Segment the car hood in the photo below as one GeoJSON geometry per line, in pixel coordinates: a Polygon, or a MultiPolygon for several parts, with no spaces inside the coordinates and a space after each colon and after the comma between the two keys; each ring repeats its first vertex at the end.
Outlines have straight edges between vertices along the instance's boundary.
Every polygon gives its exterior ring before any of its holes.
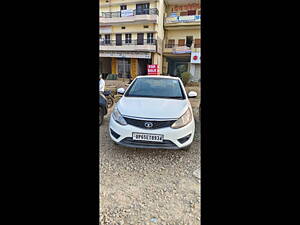
{"type": "Polygon", "coordinates": [[[186,100],[170,99],[152,98],[132,97],[122,97],[117,105],[119,111],[123,116],[138,117],[144,118],[176,119],[182,116],[189,106],[189,101],[185,99],[186,100]]]}

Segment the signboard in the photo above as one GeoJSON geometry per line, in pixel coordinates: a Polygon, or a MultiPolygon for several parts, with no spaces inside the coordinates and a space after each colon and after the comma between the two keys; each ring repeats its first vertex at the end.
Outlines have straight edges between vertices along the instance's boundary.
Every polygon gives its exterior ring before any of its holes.
{"type": "Polygon", "coordinates": [[[191,61],[190,62],[194,64],[200,64],[201,62],[201,52],[192,52],[191,57],[191,61]]]}
{"type": "Polygon", "coordinates": [[[151,53],[143,52],[100,52],[99,56],[102,57],[120,58],[138,58],[151,59],[151,53]]]}
{"type": "Polygon", "coordinates": [[[160,74],[159,69],[159,65],[155,64],[151,65],[147,65],[148,76],[149,75],[159,75],[160,74]]]}
{"type": "Polygon", "coordinates": [[[179,16],[178,18],[179,22],[188,22],[195,21],[195,15],[191,15],[189,16],[179,16]]]}
{"type": "Polygon", "coordinates": [[[167,17],[166,19],[166,23],[174,23],[178,22],[178,17],[177,16],[175,17],[167,17]]]}
{"type": "Polygon", "coordinates": [[[180,54],[191,53],[192,52],[190,48],[186,46],[181,46],[183,47],[178,47],[173,49],[173,54],[180,54]]]}
{"type": "Polygon", "coordinates": [[[166,18],[166,23],[170,23],[183,22],[196,22],[200,21],[201,17],[200,15],[191,15],[187,16],[181,16],[171,17],[171,16],[166,18]]]}
{"type": "Polygon", "coordinates": [[[133,10],[121,10],[121,17],[127,17],[134,16],[133,10]]]}

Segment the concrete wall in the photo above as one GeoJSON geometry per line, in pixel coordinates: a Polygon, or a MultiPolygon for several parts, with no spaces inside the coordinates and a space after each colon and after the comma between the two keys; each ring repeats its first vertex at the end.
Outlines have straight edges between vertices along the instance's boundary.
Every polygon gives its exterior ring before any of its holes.
{"type": "Polygon", "coordinates": [[[177,40],[180,39],[186,39],[186,36],[193,36],[195,40],[196,39],[201,37],[201,33],[199,27],[197,28],[199,29],[194,28],[190,29],[174,30],[166,30],[166,35],[165,40],[171,39],[175,39],[176,41],[175,43],[177,44],[177,40]]]}
{"type": "Polygon", "coordinates": [[[153,24],[123,24],[119,25],[114,25],[112,28],[112,32],[115,33],[129,33],[146,32],[156,32],[156,26],[153,24]],[[145,25],[149,27],[150,28],[144,28],[145,25]],[[125,29],[122,29],[122,27],[125,27],[125,29]]]}

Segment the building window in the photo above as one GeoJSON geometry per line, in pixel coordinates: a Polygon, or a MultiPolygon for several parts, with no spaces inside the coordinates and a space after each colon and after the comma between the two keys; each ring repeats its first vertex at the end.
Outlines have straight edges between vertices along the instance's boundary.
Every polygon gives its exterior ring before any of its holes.
{"type": "Polygon", "coordinates": [[[110,34],[105,34],[105,44],[110,44],[110,34]]]}
{"type": "Polygon", "coordinates": [[[102,38],[102,35],[100,35],[100,40],[99,38],[100,45],[102,45],[104,41],[102,38]]]}
{"type": "Polygon", "coordinates": [[[194,49],[195,48],[201,48],[201,39],[195,39],[194,49]]]}
{"type": "Polygon", "coordinates": [[[122,27],[121,29],[126,29],[126,27],[122,27]]]}
{"type": "Polygon", "coordinates": [[[120,10],[127,10],[127,5],[121,5],[120,8],[120,10]]]}
{"type": "Polygon", "coordinates": [[[166,48],[171,48],[175,47],[175,40],[173,39],[169,40],[168,41],[168,42],[166,46],[166,48]]]}
{"type": "Polygon", "coordinates": [[[147,33],[147,43],[149,44],[153,44],[154,43],[153,34],[154,33],[147,33]]]}
{"type": "Polygon", "coordinates": [[[147,25],[145,25],[144,28],[149,28],[149,26],[147,25]]]}
{"type": "Polygon", "coordinates": [[[179,39],[178,42],[178,46],[185,46],[185,39],[179,39]]]}
{"type": "Polygon", "coordinates": [[[132,43],[131,34],[125,34],[125,43],[127,44],[131,44],[132,43]]]}
{"type": "Polygon", "coordinates": [[[150,4],[148,3],[144,3],[146,4],[136,4],[136,15],[140,15],[149,14],[149,12],[150,4]]]}

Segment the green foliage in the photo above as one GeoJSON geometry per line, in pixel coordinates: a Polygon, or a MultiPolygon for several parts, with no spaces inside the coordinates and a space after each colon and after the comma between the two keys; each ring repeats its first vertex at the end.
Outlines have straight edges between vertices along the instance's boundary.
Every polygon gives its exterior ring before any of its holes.
{"type": "Polygon", "coordinates": [[[184,72],[181,74],[181,78],[184,85],[187,85],[189,82],[192,76],[190,72],[184,72]]]}

